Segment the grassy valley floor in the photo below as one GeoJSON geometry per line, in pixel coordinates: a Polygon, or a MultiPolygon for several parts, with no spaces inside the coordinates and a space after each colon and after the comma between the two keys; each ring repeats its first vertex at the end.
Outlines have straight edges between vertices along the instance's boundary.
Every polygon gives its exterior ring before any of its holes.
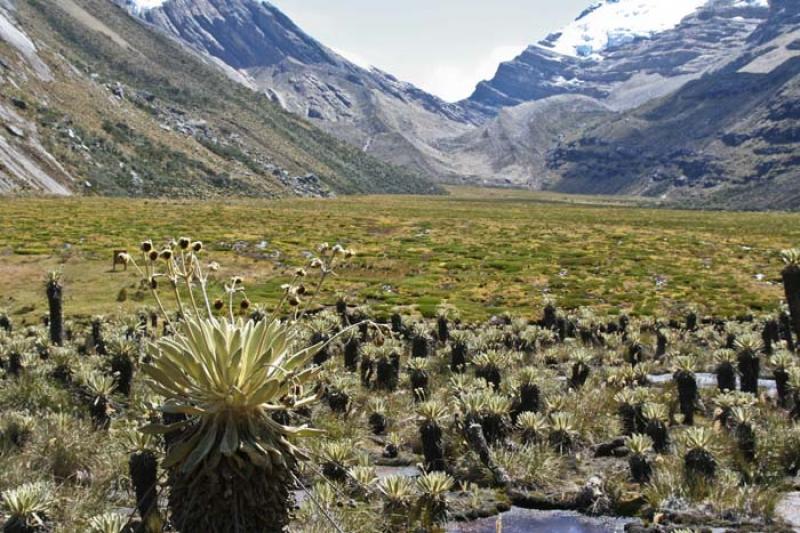
{"type": "Polygon", "coordinates": [[[454,304],[465,319],[482,319],[505,311],[522,317],[538,313],[544,298],[550,294],[563,309],[587,305],[612,314],[623,311],[635,315],[676,314],[695,304],[701,312],[723,316],[774,310],[783,295],[777,275],[781,267],[780,250],[800,244],[800,214],[680,211],[653,209],[632,200],[567,196],[515,191],[456,188],[446,197],[390,196],[346,197],[332,200],[228,201],[182,201],[93,198],[58,199],[0,198],[0,306],[21,321],[34,322],[46,311],[42,281],[49,270],[64,269],[67,315],[128,312],[148,303],[133,272],[111,272],[113,249],[135,250],[144,237],[159,242],[185,235],[203,240],[223,267],[219,279],[235,274],[244,275],[252,300],[274,303],[291,267],[304,263],[303,254],[318,241],[341,242],[357,250],[358,258],[331,284],[357,302],[368,302],[379,314],[403,305],[430,317],[441,302],[454,304]]]}

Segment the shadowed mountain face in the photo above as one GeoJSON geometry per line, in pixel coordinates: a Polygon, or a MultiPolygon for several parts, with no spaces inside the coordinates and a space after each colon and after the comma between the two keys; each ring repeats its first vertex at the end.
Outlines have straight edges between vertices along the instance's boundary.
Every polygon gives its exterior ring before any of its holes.
{"type": "Polygon", "coordinates": [[[142,16],[150,23],[187,43],[192,47],[220,60],[234,69],[252,85],[290,112],[302,116],[366,152],[387,161],[404,165],[418,172],[441,177],[447,173],[432,145],[439,138],[460,135],[472,128],[481,118],[456,105],[449,104],[413,86],[376,69],[367,70],[354,64],[312,39],[271,4],[254,0],[170,0],[160,7],[144,12],[142,16]]]}
{"type": "Polygon", "coordinates": [[[576,135],[551,153],[550,165],[562,178],[555,187],[560,191],[589,193],[628,193],[688,200],[700,205],[743,208],[778,208],[797,209],[800,199],[800,130],[797,126],[800,112],[800,3],[783,1],[773,2],[771,16],[747,40],[743,49],[725,66],[689,83],[674,93],[576,135]]]}
{"type": "Polygon", "coordinates": [[[515,59],[500,66],[493,79],[480,83],[471,97],[462,103],[468,109],[491,117],[503,108],[562,94],[578,94],[604,100],[615,109],[628,109],[669,93],[706,72],[725,63],[739,51],[749,36],[767,16],[769,10],[761,5],[735,0],[712,0],[699,10],[691,12],[675,27],[647,38],[631,37],[587,57],[565,55],[553,49],[553,43],[562,34],[556,33],[537,45],[532,46],[515,59]]]}
{"type": "MultiPolygon", "coordinates": [[[[759,0],[713,0],[690,12],[672,28],[643,37],[621,37],[615,28],[615,43],[609,36],[607,45],[585,56],[565,54],[571,47],[562,42],[569,32],[553,34],[540,44],[530,47],[516,59],[500,66],[494,79],[480,84],[471,98],[460,104],[490,120],[477,131],[440,144],[458,171],[477,180],[491,179],[495,183],[533,188],[554,188],[578,192],[641,192],[634,188],[615,190],[596,181],[598,169],[604,166],[593,162],[573,172],[570,166],[562,163],[564,144],[592,129],[612,122],[621,130],[627,123],[628,111],[646,107],[721,68],[744,51],[751,36],[767,18],[770,10],[759,0]],[[592,178],[578,179],[581,173],[592,178]]],[[[614,152],[606,154],[605,136],[611,134],[604,131],[589,141],[596,144],[596,155],[608,158],[639,161],[636,149],[625,145],[613,147],[614,152]]],[[[584,13],[575,23],[583,24],[587,39],[598,35],[589,19],[605,7],[625,9],[623,0],[619,3],[595,4],[596,10],[584,13]]],[[[678,122],[669,125],[669,132],[653,131],[653,139],[658,145],[670,133],[684,140],[686,131],[678,122]]],[[[637,24],[623,18],[608,27],[616,28],[637,24]]],[[[583,39],[572,36],[576,48],[581,50],[583,39]]],[[[652,161],[640,160],[641,168],[650,168],[652,161]]],[[[627,2],[637,8],[647,2],[627,2]]],[[[635,125],[628,129],[636,136],[635,125]]]]}

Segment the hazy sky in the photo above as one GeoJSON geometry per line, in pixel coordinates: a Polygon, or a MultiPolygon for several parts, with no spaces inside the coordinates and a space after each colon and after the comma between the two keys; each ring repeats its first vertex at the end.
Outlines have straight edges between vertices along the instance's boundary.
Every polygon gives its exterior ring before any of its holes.
{"type": "Polygon", "coordinates": [[[270,0],[313,37],[362,66],[373,65],[447,100],[454,101],[468,96],[478,81],[492,77],[500,61],[511,59],[525,48],[574,19],[592,0],[270,0]]]}

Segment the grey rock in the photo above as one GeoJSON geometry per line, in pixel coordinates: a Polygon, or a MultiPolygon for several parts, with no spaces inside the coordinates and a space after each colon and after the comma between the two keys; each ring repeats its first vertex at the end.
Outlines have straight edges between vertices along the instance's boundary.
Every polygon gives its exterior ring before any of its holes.
{"type": "Polygon", "coordinates": [[[14,125],[10,124],[6,124],[5,127],[7,131],[15,137],[20,138],[24,138],[25,136],[25,132],[20,128],[14,125]]]}

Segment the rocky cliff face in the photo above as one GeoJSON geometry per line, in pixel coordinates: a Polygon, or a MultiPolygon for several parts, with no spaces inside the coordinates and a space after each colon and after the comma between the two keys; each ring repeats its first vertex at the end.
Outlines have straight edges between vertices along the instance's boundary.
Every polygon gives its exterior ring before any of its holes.
{"type": "Polygon", "coordinates": [[[229,76],[259,91],[290,112],[303,117],[368,154],[445,181],[555,189],[571,192],[641,194],[725,206],[790,205],[795,184],[794,170],[800,161],[796,148],[795,72],[800,42],[796,34],[798,1],[782,0],[606,0],[595,2],[567,27],[531,47],[514,60],[500,66],[494,79],[481,83],[467,101],[450,105],[381,71],[360,68],[312,39],[270,4],[252,0],[165,0],[159,8],[132,11],[226,69],[229,76]]]}
{"type": "Polygon", "coordinates": [[[450,104],[376,69],[367,70],[350,62],[308,36],[281,12],[269,3],[252,0],[169,0],[159,7],[145,11],[142,16],[150,23],[233,68],[253,85],[290,112],[300,115],[368,153],[427,174],[442,176],[448,172],[439,163],[435,149],[431,147],[436,139],[459,135],[471,129],[481,118],[459,106],[450,104]]]}
{"type": "MultiPolygon", "coordinates": [[[[578,94],[604,100],[613,108],[621,110],[632,108],[676,90],[684,84],[725,63],[738,52],[752,33],[767,17],[768,7],[760,0],[712,0],[707,3],[694,1],[681,2],[691,9],[676,26],[653,34],[642,35],[617,29],[615,34],[606,35],[606,46],[583,55],[562,53],[570,48],[580,50],[582,45],[566,46],[561,42],[564,35],[560,32],[529,48],[514,60],[501,65],[494,78],[479,84],[474,93],[463,105],[474,112],[492,116],[502,108],[561,94],[578,94]]],[[[616,4],[610,2],[578,18],[578,22],[616,4]]],[[[627,21],[623,18],[617,25],[603,20],[598,22],[613,28],[623,28],[627,21]]],[[[598,32],[590,28],[586,30],[588,39],[598,32]]],[[[629,18],[645,16],[634,12],[629,18]]],[[[633,6],[639,6],[642,2],[628,2],[633,6]]],[[[674,5],[666,2],[657,2],[661,5],[674,5]]],[[[629,22],[633,27],[642,25],[629,22]]]]}
{"type": "Polygon", "coordinates": [[[550,155],[550,167],[563,177],[555,187],[566,192],[627,193],[680,199],[703,205],[756,208],[797,208],[800,200],[800,128],[796,127],[800,112],[800,6],[797,2],[777,1],[769,18],[753,33],[730,63],[687,85],[666,97],[621,115],[616,119],[589,129],[566,141],[550,155]]]}

